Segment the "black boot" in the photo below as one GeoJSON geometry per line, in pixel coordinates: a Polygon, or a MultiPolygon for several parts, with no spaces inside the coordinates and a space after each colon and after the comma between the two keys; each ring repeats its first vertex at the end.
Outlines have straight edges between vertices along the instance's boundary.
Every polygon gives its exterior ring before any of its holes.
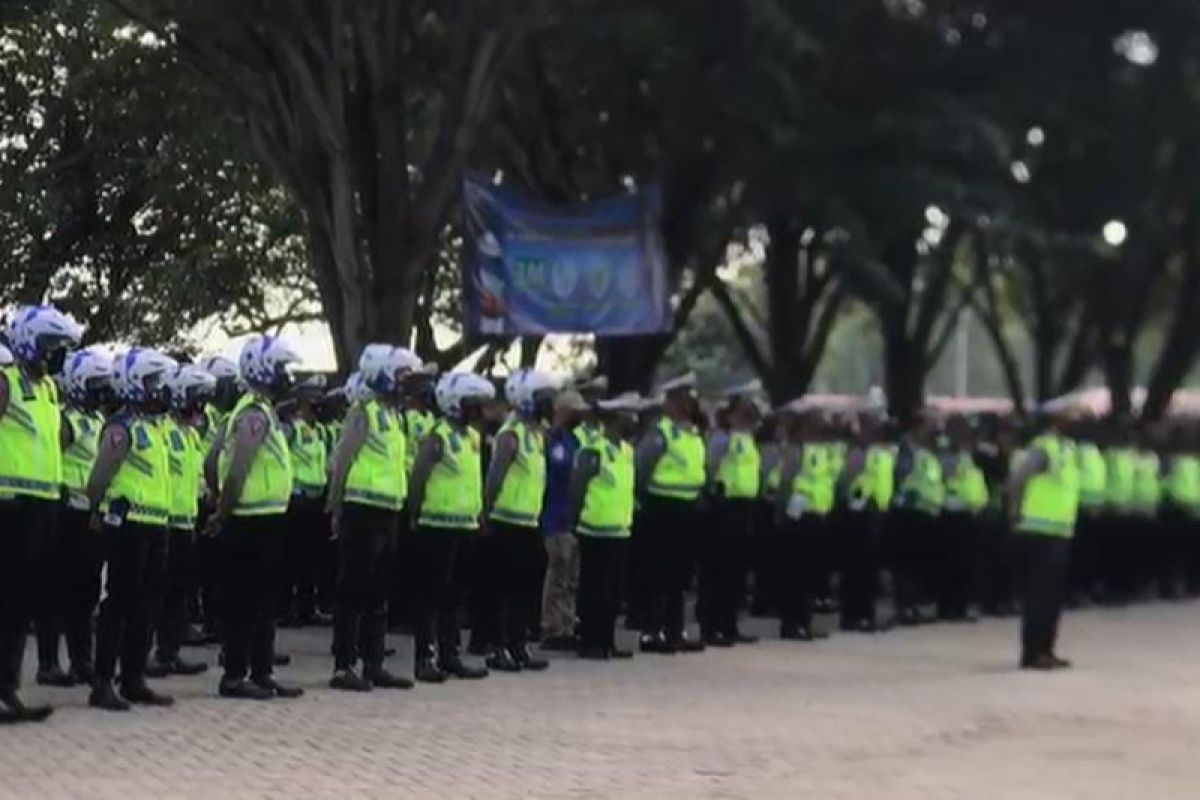
{"type": "Polygon", "coordinates": [[[669,643],[662,633],[648,633],[642,635],[639,640],[639,646],[642,652],[662,654],[674,654],[676,650],[673,644],[669,643]]]}
{"type": "Polygon", "coordinates": [[[518,663],[522,670],[537,671],[541,671],[549,668],[549,661],[538,657],[534,656],[527,644],[526,645],[512,650],[513,659],[518,663]]]}
{"type": "Polygon", "coordinates": [[[131,704],[118,695],[111,680],[103,679],[98,679],[93,686],[88,702],[90,707],[111,711],[128,712],[131,708],[131,704]]]}
{"type": "Polygon", "coordinates": [[[681,633],[677,635],[668,635],[667,640],[669,646],[673,647],[675,651],[682,653],[697,653],[702,652],[706,649],[704,642],[697,640],[690,639],[686,634],[681,633]]]}
{"type": "Polygon", "coordinates": [[[485,662],[488,669],[499,672],[506,672],[513,673],[521,671],[521,665],[506,648],[495,648],[487,658],[485,662]]]}
{"type": "Polygon", "coordinates": [[[437,666],[445,673],[460,679],[473,680],[486,678],[489,674],[487,669],[466,665],[456,653],[443,656],[437,666]]]}
{"type": "Polygon", "coordinates": [[[380,667],[375,669],[364,672],[364,678],[374,686],[380,688],[386,688],[406,690],[413,688],[414,684],[412,680],[394,675],[384,668],[380,667]]]}
{"type": "Polygon", "coordinates": [[[25,704],[14,690],[0,694],[0,705],[9,712],[3,716],[10,716],[13,722],[42,722],[49,718],[53,712],[53,708],[48,705],[38,705],[30,706],[25,704]]]}
{"type": "Polygon", "coordinates": [[[351,668],[337,669],[329,682],[331,688],[347,691],[358,692],[369,692],[372,688],[371,682],[358,675],[354,669],[351,668]]]}
{"type": "Polygon", "coordinates": [[[174,698],[168,695],[155,692],[142,680],[121,685],[120,693],[125,699],[134,704],[163,707],[168,707],[174,705],[174,698]]]}
{"type": "Polygon", "coordinates": [[[253,679],[253,684],[258,687],[267,691],[271,692],[273,696],[283,699],[295,699],[304,696],[304,690],[300,687],[288,684],[281,683],[269,675],[265,678],[253,679]]]}
{"type": "Polygon", "coordinates": [[[219,685],[219,696],[223,698],[262,701],[271,700],[276,696],[273,690],[258,685],[246,679],[231,680],[223,679],[219,685]]]}
{"type": "Polygon", "coordinates": [[[447,677],[446,672],[439,668],[436,664],[433,656],[424,656],[416,660],[414,668],[414,676],[415,680],[426,683],[442,683],[446,681],[447,677]]]}

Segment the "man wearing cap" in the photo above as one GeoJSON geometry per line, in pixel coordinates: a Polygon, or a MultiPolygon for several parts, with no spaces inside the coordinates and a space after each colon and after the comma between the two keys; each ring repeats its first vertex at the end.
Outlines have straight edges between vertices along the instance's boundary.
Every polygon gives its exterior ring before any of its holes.
{"type": "Polygon", "coordinates": [[[693,372],[662,383],[663,413],[657,424],[642,439],[637,451],[637,473],[638,495],[642,502],[638,533],[644,540],[638,556],[643,559],[646,596],[645,620],[640,644],[643,651],[663,653],[696,652],[704,649],[703,643],[689,640],[684,634],[685,593],[692,580],[699,501],[706,481],[704,440],[694,421],[696,376],[693,372]]]}
{"type": "Polygon", "coordinates": [[[1078,471],[1073,444],[1063,433],[1070,420],[1071,408],[1051,408],[1046,431],[1032,441],[1011,479],[1009,514],[1020,540],[1024,579],[1021,669],[1049,670],[1069,667],[1070,663],[1055,654],[1055,645],[1066,586],[1071,540],[1074,532],[1079,500],[1078,471]]]}
{"type": "Polygon", "coordinates": [[[616,647],[615,622],[619,607],[624,564],[634,511],[634,451],[630,442],[635,434],[640,400],[636,394],[627,394],[615,399],[596,403],[602,425],[600,434],[592,438],[579,452],[571,478],[568,517],[578,537],[581,556],[579,588],[580,637],[578,654],[581,658],[599,660],[631,658],[632,652],[616,647]]]}
{"type": "Polygon", "coordinates": [[[585,424],[580,418],[592,410],[579,391],[567,389],[555,399],[553,422],[547,439],[547,464],[545,504],[542,519],[542,532],[548,559],[542,599],[542,649],[572,651],[577,647],[575,636],[576,596],[579,578],[579,546],[571,528],[569,488],[577,452],[594,437],[589,429],[584,437],[579,435],[585,424]]]}
{"type": "Polygon", "coordinates": [[[745,593],[746,572],[756,503],[760,493],[761,475],[761,456],[755,436],[759,415],[754,398],[762,392],[761,382],[755,380],[731,388],[725,392],[727,429],[717,429],[709,436],[707,462],[707,479],[717,499],[717,511],[707,532],[701,587],[702,627],[703,639],[707,645],[725,647],[738,643],[752,643],[756,638],[740,633],[737,624],[738,612],[745,593]]]}

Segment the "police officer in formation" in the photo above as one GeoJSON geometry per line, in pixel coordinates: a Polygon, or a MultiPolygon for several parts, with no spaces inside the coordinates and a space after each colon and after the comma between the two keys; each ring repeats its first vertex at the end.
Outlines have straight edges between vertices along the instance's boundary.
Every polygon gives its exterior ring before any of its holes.
{"type": "MultiPolygon", "coordinates": [[[[292,380],[299,355],[281,338],[253,337],[235,363],[216,356],[194,367],[142,346],[112,356],[93,348],[76,351],[82,328],[52,306],[18,309],[0,356],[0,540],[0,722],[42,721],[51,708],[26,705],[17,691],[29,622],[38,631],[38,683],[49,686],[90,685],[90,706],[115,711],[174,702],[148,684],[147,677],[198,674],[208,665],[183,659],[182,648],[200,642],[191,625],[201,621],[222,643],[220,697],[263,701],[303,694],[274,676],[287,657],[275,652],[275,623],[321,624],[320,606],[333,611],[333,688],[354,691],[414,686],[386,667],[388,611],[414,628],[414,679],[426,684],[547,668],[533,650],[546,556],[541,531],[547,506],[548,426],[563,382],[538,370],[516,370],[503,385],[507,416],[489,433],[498,403],[495,386],[482,376],[459,372],[437,377],[411,350],[377,342],[364,348],[355,374],[335,392],[292,380]],[[487,669],[463,661],[459,614],[466,595],[483,598],[487,669]]],[[[603,400],[604,384],[593,380],[564,396],[577,420],[560,527],[578,543],[577,624],[555,623],[554,646],[597,661],[632,657],[617,641],[616,624],[623,606],[645,652],[666,654],[751,643],[738,624],[748,597],[780,618],[779,638],[803,643],[827,637],[819,612],[837,610],[842,631],[886,631],[878,610],[888,584],[895,625],[974,620],[975,608],[1002,615],[1011,604],[1008,586],[1021,584],[1021,667],[1046,671],[1070,666],[1055,649],[1060,615],[1066,603],[1121,603],[1151,595],[1167,598],[1200,593],[1200,462],[1194,430],[1184,427],[1132,435],[1127,425],[1083,419],[1068,403],[1048,404],[1023,448],[1012,447],[1012,421],[991,420],[987,433],[965,417],[922,413],[901,432],[872,407],[834,416],[807,398],[766,414],[757,382],[728,388],[709,424],[691,373],[663,382],[654,401],[627,394],[603,400]],[[702,639],[687,636],[691,589],[702,639]]]]}

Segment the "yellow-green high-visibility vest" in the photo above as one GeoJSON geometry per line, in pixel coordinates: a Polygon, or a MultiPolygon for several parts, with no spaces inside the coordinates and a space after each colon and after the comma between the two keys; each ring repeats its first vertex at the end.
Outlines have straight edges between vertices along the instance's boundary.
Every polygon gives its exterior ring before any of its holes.
{"type": "Polygon", "coordinates": [[[294,473],[285,433],[273,409],[265,400],[252,393],[248,393],[241,398],[228,417],[218,468],[220,487],[224,488],[236,439],[236,426],[242,416],[253,408],[265,415],[269,425],[266,436],[256,451],[245,481],[242,492],[232,512],[236,516],[262,516],[286,513],[294,488],[294,473]]]}
{"type": "Polygon", "coordinates": [[[100,433],[104,423],[103,415],[98,412],[85,412],[81,410],[68,408],[64,413],[65,423],[69,426],[72,433],[72,442],[63,452],[62,460],[63,470],[63,484],[68,491],[68,506],[77,510],[87,511],[90,506],[86,492],[87,483],[97,456],[100,433]]]}
{"type": "Polygon", "coordinates": [[[1080,501],[1081,509],[1096,510],[1103,506],[1106,500],[1107,467],[1103,453],[1096,444],[1089,442],[1079,443],[1076,449],[1078,465],[1080,501]]]}
{"type": "Polygon", "coordinates": [[[1194,516],[1200,516],[1200,459],[1193,455],[1176,455],[1171,460],[1164,487],[1167,498],[1176,506],[1194,516]]]}
{"type": "Polygon", "coordinates": [[[56,384],[51,378],[30,379],[16,366],[9,366],[2,369],[3,379],[8,383],[9,397],[7,410],[0,418],[0,492],[6,497],[21,496],[52,500],[61,499],[63,476],[61,438],[61,415],[56,384]]]}
{"type": "Polygon", "coordinates": [[[799,468],[794,478],[787,510],[788,516],[794,519],[807,515],[826,516],[834,506],[835,484],[834,466],[831,449],[826,443],[804,443],[801,449],[799,468]]]}
{"type": "Polygon", "coordinates": [[[215,442],[218,435],[222,430],[228,416],[209,402],[204,408],[204,415],[205,421],[202,433],[202,447],[205,454],[209,452],[215,442]]]}
{"type": "Polygon", "coordinates": [[[945,498],[943,507],[946,511],[979,513],[988,503],[988,492],[984,476],[969,453],[957,454],[953,470],[945,478],[945,498]]]}
{"type": "Polygon", "coordinates": [[[624,441],[616,445],[606,438],[593,438],[581,451],[594,451],[599,459],[599,471],[589,481],[584,498],[583,507],[576,530],[579,535],[602,537],[625,538],[630,536],[634,510],[634,448],[624,441]]]}
{"type": "Polygon", "coordinates": [[[170,492],[169,516],[168,525],[172,528],[182,530],[193,530],[197,524],[200,494],[203,483],[203,464],[202,441],[199,431],[191,425],[182,424],[168,416],[163,416],[161,427],[168,451],[170,492]]]}
{"type": "Polygon", "coordinates": [[[1046,468],[1029,479],[1025,486],[1020,506],[1020,516],[1017,526],[1017,532],[1068,538],[1073,536],[1078,507],[1078,470],[1072,444],[1064,438],[1053,434],[1046,434],[1035,439],[1030,446],[1030,451],[1041,451],[1046,460],[1046,468]]]}
{"type": "Polygon", "coordinates": [[[461,432],[443,420],[437,422],[429,435],[439,437],[442,445],[442,457],[434,466],[427,481],[422,506],[417,520],[421,526],[477,531],[483,504],[482,489],[481,436],[473,427],[461,432]]]}
{"type": "Polygon", "coordinates": [[[1125,448],[1111,448],[1105,453],[1106,461],[1106,502],[1110,509],[1119,513],[1129,512],[1133,507],[1136,475],[1136,455],[1132,450],[1125,448]]]}
{"type": "Polygon", "coordinates": [[[348,472],[344,495],[345,501],[394,511],[402,510],[407,494],[407,473],[405,469],[406,438],[402,421],[397,411],[374,398],[358,405],[368,422],[367,435],[348,472]]]}
{"type": "Polygon", "coordinates": [[[594,425],[585,421],[576,425],[572,432],[578,443],[581,449],[587,446],[598,439],[603,438],[604,434],[602,429],[599,425],[594,425]]]}
{"type": "Polygon", "coordinates": [[[1157,515],[1161,492],[1158,456],[1152,452],[1138,452],[1136,460],[1134,488],[1134,508],[1140,515],[1153,517],[1157,515]]]}
{"type": "Polygon", "coordinates": [[[912,448],[913,464],[907,475],[901,480],[900,486],[895,496],[895,503],[902,508],[910,508],[929,515],[936,515],[940,513],[944,502],[944,489],[941,462],[933,452],[923,447],[912,448]]]}
{"type": "Polygon", "coordinates": [[[311,498],[318,497],[325,491],[328,475],[328,452],[324,434],[315,424],[301,418],[295,418],[292,423],[292,433],[289,445],[294,471],[294,493],[311,498]]]}
{"type": "Polygon", "coordinates": [[[406,440],[406,448],[405,467],[406,473],[410,476],[422,440],[432,431],[437,419],[431,412],[417,409],[409,409],[404,411],[404,416],[406,440]]]}
{"type": "Polygon", "coordinates": [[[847,495],[847,506],[852,511],[882,510],[889,507],[894,493],[894,477],[895,455],[893,449],[886,445],[872,445],[867,448],[862,469],[849,484],[847,495]]]}
{"type": "Polygon", "coordinates": [[[541,429],[515,417],[507,421],[500,429],[498,435],[510,433],[516,437],[518,445],[515,459],[510,463],[503,478],[499,494],[491,511],[491,518],[497,521],[524,527],[537,527],[541,516],[546,484],[545,434],[541,429]]]}
{"type": "Polygon", "coordinates": [[[749,432],[730,432],[728,446],[718,467],[718,479],[723,487],[725,498],[743,500],[757,498],[760,492],[761,472],[761,457],[757,443],[749,432]]]}
{"type": "Polygon", "coordinates": [[[165,526],[169,523],[171,499],[170,458],[161,420],[127,413],[117,415],[110,424],[122,425],[128,432],[130,439],[129,448],[106,492],[99,509],[104,514],[119,513],[119,506],[126,505],[124,519],[152,526],[165,526]]]}
{"type": "Polygon", "coordinates": [[[647,490],[653,496],[691,501],[698,498],[705,485],[705,445],[701,436],[694,428],[681,426],[664,416],[657,426],[666,447],[654,468],[647,490]]]}

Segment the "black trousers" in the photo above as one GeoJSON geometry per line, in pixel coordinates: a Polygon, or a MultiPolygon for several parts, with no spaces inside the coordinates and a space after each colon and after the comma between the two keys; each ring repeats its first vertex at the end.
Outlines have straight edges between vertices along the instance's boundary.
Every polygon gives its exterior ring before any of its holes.
{"type": "Polygon", "coordinates": [[[934,535],[937,518],[912,509],[892,509],[887,521],[885,550],[889,569],[892,575],[894,599],[897,610],[915,609],[922,601],[929,572],[929,538],[934,535]]]}
{"type": "Polygon", "coordinates": [[[580,555],[580,580],[577,598],[577,606],[580,622],[580,643],[583,648],[612,650],[615,646],[615,623],[619,611],[628,539],[579,535],[578,539],[580,555]]]}
{"type": "Polygon", "coordinates": [[[637,555],[642,561],[639,579],[644,581],[645,601],[643,631],[650,634],[664,633],[668,639],[679,639],[684,631],[685,596],[693,577],[696,543],[701,534],[698,530],[697,502],[648,496],[642,505],[641,522],[634,534],[643,538],[637,555]]]}
{"type": "Polygon", "coordinates": [[[471,536],[466,539],[456,555],[455,579],[463,583],[458,601],[466,600],[468,623],[471,633],[472,649],[486,650],[502,642],[503,634],[497,624],[499,620],[497,609],[501,602],[501,577],[496,567],[504,559],[502,542],[495,536],[471,536]]]}
{"type": "Polygon", "coordinates": [[[854,626],[863,622],[875,623],[880,569],[879,544],[880,516],[873,512],[841,510],[832,517],[831,524],[836,530],[839,545],[838,552],[841,568],[840,599],[839,605],[840,619],[843,626],[854,626]]]}
{"type": "Polygon", "coordinates": [[[1017,542],[1000,510],[990,510],[981,515],[976,546],[974,575],[976,584],[973,594],[984,613],[997,615],[1007,613],[1014,607],[1014,578],[1018,571],[1018,554],[1014,552],[1017,542]]]}
{"type": "Polygon", "coordinates": [[[48,546],[57,502],[30,498],[0,501],[0,692],[15,691],[19,686],[29,624],[42,597],[38,582],[39,577],[45,574],[45,563],[50,557],[48,546]]]}
{"type": "Polygon", "coordinates": [[[59,642],[62,631],[61,606],[61,593],[65,585],[66,567],[69,555],[60,527],[61,503],[46,502],[39,513],[42,532],[39,544],[40,553],[35,562],[36,584],[37,588],[34,600],[34,621],[38,650],[39,670],[59,666],[59,642]]]}
{"type": "Polygon", "coordinates": [[[750,551],[756,503],[752,500],[723,499],[717,504],[707,519],[701,555],[700,585],[698,607],[702,629],[706,635],[716,633],[731,636],[737,633],[737,618],[746,590],[746,572],[750,551]]]}
{"type": "Polygon", "coordinates": [[[281,596],[278,602],[278,611],[283,615],[302,621],[312,619],[317,609],[319,599],[328,599],[336,572],[337,556],[329,541],[329,532],[321,498],[296,495],[292,499],[287,512],[288,529],[283,545],[287,572],[283,581],[281,596]]]}
{"type": "Polygon", "coordinates": [[[1095,594],[1099,578],[1103,540],[1103,520],[1099,511],[1081,508],[1077,523],[1075,536],[1072,542],[1072,548],[1068,582],[1069,592],[1080,599],[1089,598],[1095,594]]]}
{"type": "Polygon", "coordinates": [[[366,672],[378,670],[383,664],[387,621],[387,603],[393,571],[393,563],[400,512],[347,502],[342,509],[339,543],[339,569],[336,584],[337,597],[334,621],[335,665],[338,670],[354,668],[361,657],[366,672]]]}
{"type": "MultiPolygon", "coordinates": [[[[494,630],[497,638],[493,640],[494,644],[516,650],[526,646],[534,612],[531,594],[541,575],[541,566],[544,560],[544,550],[540,530],[535,527],[524,527],[493,521],[491,525],[495,559],[490,568],[495,587],[494,630]]],[[[540,606],[540,590],[537,595],[540,606]]]]}
{"type": "Polygon", "coordinates": [[[418,526],[412,537],[412,551],[416,565],[417,582],[414,597],[414,622],[415,656],[417,660],[437,656],[444,658],[458,655],[460,646],[460,636],[457,615],[463,589],[462,566],[458,557],[462,548],[471,542],[476,535],[474,531],[423,526],[418,526]]]}
{"type": "Polygon", "coordinates": [[[222,628],[225,651],[224,682],[240,681],[249,674],[254,680],[266,680],[271,676],[274,657],[276,629],[275,605],[282,568],[282,542],[286,532],[287,518],[285,514],[235,517],[226,521],[219,536],[224,565],[220,594],[224,610],[222,628]]]}
{"type": "Polygon", "coordinates": [[[784,520],[778,529],[777,556],[780,569],[779,582],[780,593],[776,603],[780,612],[781,629],[788,630],[800,627],[806,628],[811,627],[814,601],[819,590],[820,570],[818,558],[822,545],[821,537],[826,535],[828,525],[826,519],[819,516],[807,515],[795,520],[784,520]]]}
{"type": "Polygon", "coordinates": [[[1045,535],[1019,534],[1022,559],[1023,597],[1022,637],[1022,659],[1030,659],[1054,653],[1055,646],[1068,575],[1071,544],[1069,539],[1045,535]]]}
{"type": "Polygon", "coordinates": [[[972,555],[978,528],[976,515],[968,512],[953,511],[944,513],[939,517],[935,530],[934,584],[938,614],[942,619],[954,619],[963,617],[968,609],[972,579],[972,555]]]}
{"type": "Polygon", "coordinates": [[[100,537],[90,530],[90,514],[83,510],[66,508],[59,511],[51,556],[53,563],[47,586],[49,590],[48,607],[37,619],[39,669],[45,669],[59,664],[59,639],[65,638],[71,666],[83,670],[89,670],[93,667],[94,651],[93,618],[99,598],[102,560],[100,537]]]}
{"type": "Polygon", "coordinates": [[[163,662],[172,661],[178,657],[189,621],[188,604],[196,589],[196,532],[191,529],[181,529],[171,528],[168,533],[168,547],[165,582],[160,614],[157,623],[157,645],[156,660],[163,662]]]}
{"type": "MultiPolygon", "coordinates": [[[[225,605],[222,595],[226,581],[224,574],[226,559],[221,537],[200,537],[196,544],[196,557],[198,572],[198,589],[196,596],[198,613],[196,619],[208,633],[218,634],[226,612],[225,605]]],[[[201,528],[206,524],[207,516],[203,514],[200,522],[201,528]]]]}
{"type": "Polygon", "coordinates": [[[152,526],[126,520],[120,527],[104,525],[99,533],[103,560],[106,569],[105,598],[101,603],[97,625],[95,670],[97,681],[113,681],[119,659],[122,682],[126,685],[135,685],[143,681],[150,640],[151,626],[159,611],[166,567],[168,540],[166,526],[152,526]]]}

